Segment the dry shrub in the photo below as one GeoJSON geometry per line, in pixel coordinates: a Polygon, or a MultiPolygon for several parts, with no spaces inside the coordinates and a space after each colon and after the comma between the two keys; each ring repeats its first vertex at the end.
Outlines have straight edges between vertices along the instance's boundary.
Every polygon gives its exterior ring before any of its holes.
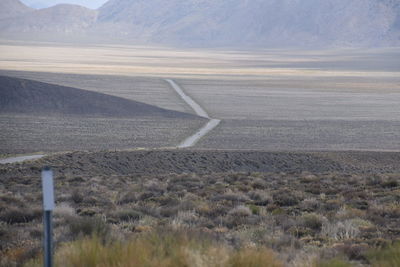
{"type": "Polygon", "coordinates": [[[124,193],[119,199],[117,203],[120,204],[126,204],[131,203],[137,201],[137,193],[133,191],[129,191],[129,192],[124,193]]]}
{"type": "Polygon", "coordinates": [[[251,191],[247,194],[254,203],[256,205],[261,206],[265,206],[271,203],[272,202],[272,198],[267,192],[259,190],[255,190],[257,191],[251,191]]]}
{"type": "Polygon", "coordinates": [[[78,204],[82,202],[84,198],[84,197],[82,193],[78,191],[74,191],[71,195],[71,199],[74,203],[78,204]]]}
{"type": "Polygon", "coordinates": [[[68,220],[69,229],[73,240],[82,236],[98,236],[105,241],[110,233],[110,229],[108,225],[101,218],[95,217],[73,217],[68,220]]]}
{"type": "Polygon", "coordinates": [[[116,219],[119,221],[134,221],[140,219],[143,215],[142,213],[132,209],[121,209],[116,211],[111,214],[111,217],[116,219]]]}
{"type": "Polygon", "coordinates": [[[299,206],[303,211],[312,212],[317,210],[320,206],[320,202],[315,198],[306,198],[308,199],[304,199],[299,205],[299,206]]]}
{"type": "Polygon", "coordinates": [[[30,222],[36,219],[40,219],[42,216],[42,210],[38,208],[31,208],[33,209],[23,208],[11,207],[7,209],[0,213],[0,220],[7,223],[11,224],[20,223],[25,223],[30,222]]]}
{"type": "Polygon", "coordinates": [[[249,207],[248,207],[241,205],[232,209],[229,213],[229,215],[234,216],[242,217],[246,217],[252,215],[252,212],[249,207]]]}
{"type": "Polygon", "coordinates": [[[175,217],[172,221],[171,224],[174,229],[184,228],[187,227],[191,227],[195,226],[198,222],[199,221],[199,217],[197,213],[193,211],[179,211],[175,217]]]}
{"type": "Polygon", "coordinates": [[[335,217],[339,220],[343,220],[357,218],[363,218],[366,216],[366,212],[363,210],[346,206],[344,206],[337,212],[335,217]]]}
{"type": "Polygon", "coordinates": [[[298,204],[302,199],[294,192],[289,190],[282,190],[275,192],[273,195],[274,202],[276,205],[283,206],[294,206],[298,204]]]}
{"type": "Polygon", "coordinates": [[[345,242],[343,243],[335,244],[335,250],[337,251],[342,255],[346,255],[349,260],[352,260],[365,261],[365,257],[366,253],[369,249],[367,244],[354,244],[350,242],[345,242]]]}
{"type": "Polygon", "coordinates": [[[38,255],[39,251],[39,249],[38,248],[28,247],[15,247],[8,250],[3,253],[0,252],[0,266],[22,266],[22,264],[28,260],[33,258],[33,257],[38,255]]]}
{"type": "Polygon", "coordinates": [[[326,218],[320,215],[313,213],[309,214],[304,214],[302,217],[302,222],[303,226],[311,229],[316,231],[320,231],[324,222],[328,221],[327,220],[326,218]]]}
{"type": "Polygon", "coordinates": [[[55,218],[63,219],[67,219],[76,216],[76,212],[75,209],[68,205],[68,203],[61,203],[55,207],[54,213],[53,213],[55,218]]]}
{"type": "Polygon", "coordinates": [[[233,203],[240,203],[245,202],[249,200],[249,197],[246,195],[240,192],[235,192],[229,191],[222,195],[218,195],[214,196],[213,200],[215,201],[219,201],[224,200],[229,201],[233,203]]]}
{"type": "Polygon", "coordinates": [[[253,182],[251,186],[255,189],[263,189],[267,188],[268,184],[263,180],[259,178],[256,178],[253,182]]]}
{"type": "Polygon", "coordinates": [[[336,222],[327,222],[323,223],[321,231],[322,235],[336,240],[343,240],[356,238],[360,233],[360,221],[355,219],[351,219],[351,220],[340,221],[336,222]]]}
{"type": "Polygon", "coordinates": [[[387,188],[394,188],[399,186],[399,182],[393,178],[392,178],[388,180],[383,183],[382,182],[382,187],[387,188]]]}

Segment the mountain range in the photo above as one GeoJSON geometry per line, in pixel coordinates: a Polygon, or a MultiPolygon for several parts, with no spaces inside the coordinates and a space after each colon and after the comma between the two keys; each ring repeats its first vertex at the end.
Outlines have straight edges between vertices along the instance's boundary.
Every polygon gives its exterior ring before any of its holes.
{"type": "Polygon", "coordinates": [[[310,47],[333,46],[400,46],[400,0],[238,0],[110,0],[96,11],[76,5],[58,5],[48,8],[36,10],[26,6],[18,0],[0,0],[0,37],[6,38],[36,40],[41,39],[47,40],[84,41],[126,42],[132,44],[145,43],[184,46],[212,47],[219,46],[244,47],[310,47]]]}

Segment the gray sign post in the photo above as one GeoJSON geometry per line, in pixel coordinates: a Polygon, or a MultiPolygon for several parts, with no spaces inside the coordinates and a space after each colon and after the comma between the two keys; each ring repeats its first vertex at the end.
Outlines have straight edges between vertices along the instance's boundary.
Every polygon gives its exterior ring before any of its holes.
{"type": "Polygon", "coordinates": [[[44,267],[53,267],[53,250],[52,229],[52,212],[55,206],[54,199],[54,195],[53,172],[49,167],[45,167],[42,171],[42,185],[43,199],[44,221],[44,267]]]}

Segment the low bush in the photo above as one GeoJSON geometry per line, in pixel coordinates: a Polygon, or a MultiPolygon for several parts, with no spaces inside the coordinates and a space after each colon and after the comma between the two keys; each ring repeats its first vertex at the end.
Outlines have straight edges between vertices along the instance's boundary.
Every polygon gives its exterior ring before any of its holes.
{"type": "Polygon", "coordinates": [[[320,231],[324,222],[324,218],[322,216],[315,214],[306,214],[302,216],[302,222],[303,226],[311,229],[316,231],[320,231]]]}
{"type": "Polygon", "coordinates": [[[124,209],[122,210],[121,210],[114,212],[111,216],[116,219],[122,221],[132,221],[140,219],[143,215],[142,213],[132,209],[124,209]]]}
{"type": "Polygon", "coordinates": [[[82,202],[84,198],[83,194],[78,191],[74,191],[71,195],[71,199],[74,203],[78,204],[82,202]]]}
{"type": "Polygon", "coordinates": [[[106,240],[110,232],[110,228],[101,218],[95,217],[73,217],[68,220],[69,229],[73,240],[83,236],[97,236],[105,240],[106,240]]]}
{"type": "Polygon", "coordinates": [[[300,202],[300,198],[294,194],[293,193],[292,191],[279,191],[273,194],[274,203],[277,205],[282,206],[292,206],[296,205],[300,202]]]}
{"type": "Polygon", "coordinates": [[[252,211],[248,207],[244,206],[238,206],[229,211],[229,215],[233,216],[242,217],[246,217],[252,215],[252,211]]]}
{"type": "Polygon", "coordinates": [[[383,183],[382,182],[382,187],[387,188],[393,188],[399,186],[399,182],[398,181],[394,179],[391,179],[387,181],[383,183]]]}
{"type": "Polygon", "coordinates": [[[7,223],[11,224],[22,223],[26,223],[42,217],[42,212],[40,209],[36,208],[29,210],[26,208],[21,208],[11,207],[11,208],[4,210],[0,215],[0,220],[7,223]]]}

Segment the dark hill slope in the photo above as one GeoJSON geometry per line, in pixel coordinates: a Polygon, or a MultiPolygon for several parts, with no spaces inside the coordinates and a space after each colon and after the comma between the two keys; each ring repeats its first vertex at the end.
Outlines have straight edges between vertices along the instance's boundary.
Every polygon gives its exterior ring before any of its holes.
{"type": "Polygon", "coordinates": [[[193,118],[196,116],[189,114],[160,108],[151,105],[122,98],[94,92],[73,88],[50,84],[35,81],[16,78],[0,76],[0,113],[13,113],[54,114],[81,115],[116,117],[134,117],[141,116],[145,117],[150,116],[177,118],[193,118]]]}

